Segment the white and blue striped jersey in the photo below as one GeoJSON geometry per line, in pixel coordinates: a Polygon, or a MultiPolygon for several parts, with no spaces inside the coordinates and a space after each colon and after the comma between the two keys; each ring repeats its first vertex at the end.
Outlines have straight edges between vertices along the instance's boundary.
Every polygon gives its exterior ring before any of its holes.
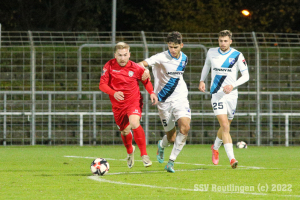
{"type": "Polygon", "coordinates": [[[178,59],[171,56],[169,50],[156,54],[145,60],[148,64],[148,65],[152,67],[152,71],[154,76],[154,90],[160,102],[165,102],[177,100],[183,98],[187,98],[188,92],[187,86],[183,78],[183,74],[185,70],[188,60],[187,56],[182,52],[180,52],[180,56],[178,59]]]}
{"type": "Polygon", "coordinates": [[[232,85],[234,88],[230,94],[237,96],[238,92],[236,87],[241,83],[245,82],[244,80],[238,81],[237,80],[238,75],[238,71],[242,72],[246,70],[248,75],[248,69],[247,64],[244,57],[242,53],[231,47],[228,52],[223,52],[218,48],[212,48],[208,51],[204,67],[203,68],[200,81],[204,81],[209,72],[210,67],[211,69],[211,83],[210,94],[216,94],[223,93],[223,87],[227,85],[232,85]]]}

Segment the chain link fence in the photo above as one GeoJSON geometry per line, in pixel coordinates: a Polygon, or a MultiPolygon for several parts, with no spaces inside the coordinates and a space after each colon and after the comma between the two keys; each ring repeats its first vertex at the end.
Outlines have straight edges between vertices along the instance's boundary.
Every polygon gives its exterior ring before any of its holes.
{"type": "MultiPolygon", "coordinates": [[[[0,63],[0,144],[9,145],[49,144],[53,145],[86,144],[122,144],[120,133],[115,125],[108,96],[100,92],[98,88],[102,68],[107,61],[113,58],[112,37],[111,32],[1,32],[0,63]]],[[[250,74],[250,80],[239,88],[239,97],[237,113],[232,123],[231,134],[234,142],[242,140],[254,145],[299,145],[300,141],[299,121],[300,115],[299,99],[300,73],[300,34],[260,33],[234,33],[232,46],[243,53],[247,61],[250,74]]],[[[184,53],[188,56],[189,62],[184,75],[189,91],[189,99],[192,111],[191,129],[187,143],[194,144],[205,144],[212,143],[215,138],[219,125],[212,111],[209,95],[198,91],[198,86],[207,51],[210,47],[218,47],[218,33],[183,33],[184,53]]],[[[131,45],[131,60],[138,62],[152,55],[167,49],[165,42],[167,33],[149,32],[116,32],[116,42],[123,41],[131,45]]],[[[163,136],[164,132],[156,108],[149,103],[147,94],[143,92],[145,98],[144,115],[141,123],[146,131],[148,144],[154,144],[163,136]]]]}

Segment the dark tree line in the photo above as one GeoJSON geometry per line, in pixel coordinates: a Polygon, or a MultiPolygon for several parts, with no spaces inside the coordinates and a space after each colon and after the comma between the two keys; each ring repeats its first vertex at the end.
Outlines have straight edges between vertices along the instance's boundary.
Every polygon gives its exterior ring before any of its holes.
{"type": "MultiPolygon", "coordinates": [[[[175,30],[194,33],[199,32],[217,32],[222,29],[229,29],[236,32],[247,32],[251,31],[262,32],[284,32],[282,33],[300,32],[300,0],[234,0],[187,0],[183,1],[175,0],[171,1],[167,0],[117,0],[117,31],[141,31],[164,32],[175,30]],[[252,15],[246,17],[241,14],[241,9],[248,9],[252,15]]],[[[112,0],[1,0],[0,5],[0,22],[4,31],[25,31],[29,30],[38,31],[111,31],[112,5],[112,0]]]]}

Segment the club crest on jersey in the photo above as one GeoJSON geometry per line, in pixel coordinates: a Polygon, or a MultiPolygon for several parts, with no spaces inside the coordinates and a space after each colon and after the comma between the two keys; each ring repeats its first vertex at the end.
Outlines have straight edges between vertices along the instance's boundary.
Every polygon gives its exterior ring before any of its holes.
{"type": "Polygon", "coordinates": [[[229,62],[230,64],[234,64],[235,62],[235,58],[229,58],[229,62]]]}
{"type": "Polygon", "coordinates": [[[133,71],[129,71],[128,73],[129,77],[132,77],[134,73],[133,71]]]}

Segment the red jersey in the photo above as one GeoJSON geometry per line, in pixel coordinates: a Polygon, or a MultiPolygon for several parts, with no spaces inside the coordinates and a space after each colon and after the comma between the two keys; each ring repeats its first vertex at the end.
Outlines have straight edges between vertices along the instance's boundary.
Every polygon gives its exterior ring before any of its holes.
{"type": "MultiPolygon", "coordinates": [[[[110,99],[113,107],[123,107],[131,104],[135,101],[142,101],[142,96],[140,92],[139,85],[139,80],[141,81],[142,74],[143,74],[145,69],[139,65],[134,62],[129,60],[126,66],[122,67],[119,65],[116,59],[112,59],[105,64],[103,68],[103,72],[100,79],[99,89],[109,94],[110,99]],[[123,92],[124,96],[124,101],[118,101],[114,98],[113,94],[118,91],[123,92]],[[113,90],[111,91],[103,90],[105,85],[109,86],[113,90]]],[[[153,92],[153,87],[150,81],[146,80],[143,84],[151,84],[152,88],[151,92],[153,92]]],[[[147,91],[149,91],[146,86],[147,91]]]]}

